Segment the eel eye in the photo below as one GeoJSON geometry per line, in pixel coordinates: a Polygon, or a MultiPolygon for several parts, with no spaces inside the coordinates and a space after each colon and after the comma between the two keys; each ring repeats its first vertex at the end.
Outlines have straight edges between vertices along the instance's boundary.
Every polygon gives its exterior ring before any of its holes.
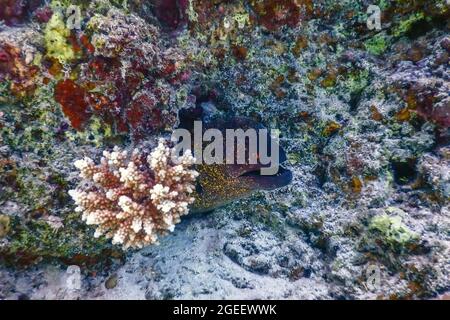
{"type": "Polygon", "coordinates": [[[203,188],[199,182],[197,182],[195,187],[195,191],[196,189],[197,194],[201,195],[203,192],[204,191],[203,188]]]}

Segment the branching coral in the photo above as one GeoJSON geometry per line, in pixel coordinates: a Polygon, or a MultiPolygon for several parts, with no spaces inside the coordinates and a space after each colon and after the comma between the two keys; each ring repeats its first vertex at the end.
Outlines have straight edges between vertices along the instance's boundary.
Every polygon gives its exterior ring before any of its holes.
{"type": "Polygon", "coordinates": [[[113,244],[122,244],[124,248],[134,247],[139,248],[157,242],[158,237],[174,230],[175,224],[179,222],[182,215],[186,215],[189,211],[188,207],[194,200],[190,195],[194,189],[193,182],[199,173],[189,168],[195,160],[188,151],[174,162],[172,156],[172,151],[162,139],[157,148],[147,156],[145,152],[135,149],[131,154],[116,147],[112,152],[104,151],[103,156],[99,165],[95,164],[93,160],[87,157],[74,163],[80,171],[80,177],[84,180],[77,189],[68,191],[77,205],[76,210],[83,213],[82,218],[89,225],[97,225],[95,237],[102,235],[112,239],[113,244]]]}

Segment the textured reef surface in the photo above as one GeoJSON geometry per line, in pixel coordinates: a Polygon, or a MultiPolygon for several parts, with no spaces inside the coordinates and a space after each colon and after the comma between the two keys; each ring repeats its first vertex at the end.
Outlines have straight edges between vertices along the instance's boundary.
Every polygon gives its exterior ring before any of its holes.
{"type": "Polygon", "coordinates": [[[100,0],[88,1],[0,0],[0,299],[134,299],[227,299],[422,299],[447,297],[450,290],[450,6],[447,0],[315,0],[100,0]],[[198,106],[217,116],[245,116],[269,128],[279,128],[293,182],[276,191],[260,191],[208,213],[185,214],[173,230],[156,245],[127,250],[103,236],[94,237],[95,228],[86,224],[69,193],[81,183],[74,162],[82,158],[99,159],[104,150],[152,149],[178,125],[180,111],[198,106]],[[370,30],[367,25],[369,5],[380,7],[381,28],[370,30]],[[80,285],[69,285],[76,275],[80,285]]]}

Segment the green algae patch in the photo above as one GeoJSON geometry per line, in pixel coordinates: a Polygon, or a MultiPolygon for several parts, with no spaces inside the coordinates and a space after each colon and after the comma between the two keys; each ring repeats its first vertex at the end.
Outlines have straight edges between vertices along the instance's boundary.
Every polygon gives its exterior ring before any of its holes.
{"type": "Polygon", "coordinates": [[[370,53],[374,55],[382,55],[386,50],[388,46],[388,41],[387,43],[386,37],[381,34],[378,34],[367,40],[364,44],[366,50],[370,53]]]}
{"type": "Polygon", "coordinates": [[[66,137],[71,141],[80,141],[87,144],[91,144],[99,147],[112,140],[115,138],[120,138],[115,136],[110,125],[103,123],[99,117],[92,117],[86,127],[85,131],[70,131],[66,132],[66,137]]]}
{"type": "Polygon", "coordinates": [[[396,37],[400,37],[402,36],[409,31],[414,24],[419,21],[424,19],[425,17],[424,13],[420,12],[419,12],[409,16],[408,18],[400,22],[398,26],[393,30],[393,35],[396,37]]]}
{"type": "Polygon", "coordinates": [[[369,85],[370,79],[370,75],[368,70],[361,70],[350,75],[346,81],[345,82],[345,86],[351,94],[355,94],[355,93],[359,94],[369,85]]]}
{"type": "Polygon", "coordinates": [[[394,248],[404,247],[408,244],[415,242],[419,239],[418,235],[411,231],[402,221],[402,217],[399,215],[390,216],[385,213],[374,217],[370,222],[369,226],[369,230],[378,234],[381,236],[381,240],[386,244],[394,248]]]}
{"type": "Polygon", "coordinates": [[[66,26],[64,22],[61,14],[54,14],[46,26],[44,33],[45,46],[47,51],[47,57],[53,58],[57,60],[63,64],[74,59],[75,57],[75,53],[71,45],[67,39],[70,35],[70,30],[66,26]]]}

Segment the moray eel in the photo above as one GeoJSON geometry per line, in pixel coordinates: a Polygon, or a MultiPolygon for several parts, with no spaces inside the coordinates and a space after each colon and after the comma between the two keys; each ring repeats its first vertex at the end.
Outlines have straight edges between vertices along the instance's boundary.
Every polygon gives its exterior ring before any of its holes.
{"type": "MultiPolygon", "coordinates": [[[[227,204],[235,200],[246,197],[259,190],[272,190],[286,186],[292,181],[292,172],[282,167],[281,164],[286,161],[286,155],[280,146],[279,151],[279,167],[278,172],[274,175],[261,175],[260,169],[270,165],[254,164],[245,164],[241,165],[237,164],[197,164],[196,169],[199,173],[199,177],[197,178],[195,191],[193,194],[195,201],[190,207],[191,212],[197,213],[208,212],[227,204]]],[[[207,120],[202,115],[202,110],[198,108],[194,110],[183,110],[180,114],[180,128],[186,129],[193,134],[193,120],[202,120],[203,126],[203,132],[207,129],[212,128],[219,129],[225,138],[225,129],[241,129],[245,130],[252,128],[259,132],[258,130],[264,128],[261,124],[248,118],[242,117],[234,117],[228,118],[207,120]]],[[[246,145],[246,159],[248,159],[248,145],[246,145]]],[[[259,152],[259,144],[256,152],[259,152]]]]}

